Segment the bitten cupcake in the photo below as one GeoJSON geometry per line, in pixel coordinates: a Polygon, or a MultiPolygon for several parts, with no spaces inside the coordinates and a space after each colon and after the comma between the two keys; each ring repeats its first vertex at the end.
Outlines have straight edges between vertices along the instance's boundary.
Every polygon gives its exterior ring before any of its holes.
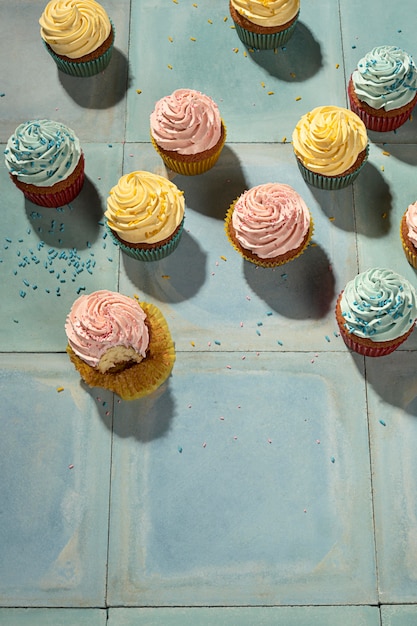
{"type": "Polygon", "coordinates": [[[336,306],[336,319],[341,334],[347,346],[354,351],[365,356],[376,357],[386,355],[394,351],[407,339],[414,329],[417,313],[417,297],[413,286],[404,278],[392,270],[381,268],[372,268],[356,276],[353,280],[349,281],[339,296],[336,306]]]}
{"type": "Polygon", "coordinates": [[[363,121],[368,129],[375,131],[384,132],[397,129],[408,120],[414,107],[417,103],[417,69],[411,56],[406,52],[395,46],[382,45],[374,48],[360,60],[349,81],[348,88],[348,94],[351,108],[363,121]]]}
{"type": "Polygon", "coordinates": [[[43,119],[25,122],[19,125],[9,139],[4,152],[6,165],[12,181],[22,191],[26,198],[35,204],[46,207],[59,207],[69,203],[80,193],[84,182],[84,158],[79,141],[73,130],[63,124],[52,120],[43,119]]]}
{"type": "Polygon", "coordinates": [[[321,189],[332,190],[344,188],[356,179],[367,159],[369,149],[366,128],[361,119],[353,112],[341,107],[333,106],[320,106],[302,116],[294,129],[292,137],[293,147],[299,168],[306,182],[321,189]]]}
{"type": "Polygon", "coordinates": [[[400,236],[404,252],[408,261],[413,267],[417,269],[417,202],[409,205],[402,217],[400,225],[400,236]]]}
{"type": "Polygon", "coordinates": [[[213,167],[217,161],[223,148],[226,138],[226,129],[220,115],[218,107],[212,99],[201,92],[189,89],[179,89],[157,101],[150,117],[151,139],[154,146],[168,168],[179,174],[188,175],[202,174],[213,167]]]}
{"type": "Polygon", "coordinates": [[[109,230],[115,241],[125,253],[140,261],[153,261],[161,259],[173,252],[178,244],[183,230],[185,205],[183,192],[178,189],[175,184],[164,177],[145,171],[135,171],[121,177],[118,182],[110,191],[107,201],[107,209],[105,213],[109,230]]]}
{"type": "Polygon", "coordinates": [[[285,44],[292,37],[299,16],[300,6],[300,0],[229,0],[229,10],[235,26],[236,31],[241,41],[245,44],[256,49],[273,49],[285,44]]]}
{"type": "Polygon", "coordinates": [[[47,50],[54,60],[59,70],[73,76],[82,77],[90,77],[104,70],[109,64],[112,54],[115,36],[114,28],[104,8],[94,0],[51,0],[46,6],[39,22],[41,27],[40,34],[47,50]]]}
{"type": "Polygon", "coordinates": [[[274,267],[285,263],[299,256],[306,248],[311,238],[313,230],[313,223],[309,210],[301,196],[289,185],[277,183],[266,183],[254,187],[246,191],[231,204],[225,219],[225,231],[233,247],[247,260],[257,265],[265,267],[274,267]]]}
{"type": "Polygon", "coordinates": [[[117,393],[122,399],[131,400],[142,397],[156,390],[170,376],[175,360],[175,348],[166,322],[161,312],[156,306],[107,290],[100,290],[87,295],[80,296],[73,304],[66,320],[65,329],[68,341],[67,352],[72,362],[84,381],[91,387],[102,387],[117,393]]]}

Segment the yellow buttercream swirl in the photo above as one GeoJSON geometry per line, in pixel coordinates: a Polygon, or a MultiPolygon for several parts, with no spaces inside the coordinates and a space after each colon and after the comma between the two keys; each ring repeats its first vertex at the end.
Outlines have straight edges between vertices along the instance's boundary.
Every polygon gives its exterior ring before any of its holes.
{"type": "Polygon", "coordinates": [[[159,242],[171,236],[180,224],[184,216],[184,199],[183,192],[178,189],[175,184],[164,177],[145,171],[135,171],[121,177],[117,185],[111,189],[107,202],[107,209],[105,213],[109,228],[119,234],[124,241],[135,244],[146,243],[150,244],[159,242]]]}
{"type": "Polygon", "coordinates": [[[263,27],[274,27],[281,26],[292,20],[298,14],[300,7],[300,0],[231,0],[232,7],[241,15],[253,23],[263,27]]]}
{"type": "Polygon", "coordinates": [[[366,149],[368,142],[366,127],[359,117],[350,110],[335,106],[322,106],[314,109],[303,116],[297,124],[293,132],[292,139],[295,154],[306,168],[314,172],[327,176],[338,176],[350,169],[356,161],[360,153],[366,149]]]}
{"type": "Polygon", "coordinates": [[[111,31],[111,23],[107,14],[103,7],[94,0],[51,0],[47,5],[39,21],[41,28],[41,36],[56,54],[74,59],[87,55],[99,48],[108,37],[111,31]]]}

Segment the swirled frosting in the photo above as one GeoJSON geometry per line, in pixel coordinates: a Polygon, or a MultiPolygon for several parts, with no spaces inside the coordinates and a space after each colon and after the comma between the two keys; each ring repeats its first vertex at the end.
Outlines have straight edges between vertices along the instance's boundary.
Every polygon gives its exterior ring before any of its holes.
{"type": "Polygon", "coordinates": [[[297,249],[301,244],[310,226],[310,213],[304,201],[298,193],[288,185],[277,183],[269,183],[256,186],[243,193],[235,203],[232,215],[232,223],[238,242],[245,248],[263,259],[273,258],[282,255],[289,251],[297,249]]]}
{"type": "Polygon", "coordinates": [[[298,14],[300,7],[300,0],[231,0],[231,4],[236,11],[251,22],[260,26],[267,28],[281,26],[289,22],[298,14]]]}
{"type": "Polygon", "coordinates": [[[5,152],[5,161],[8,171],[21,182],[35,185],[48,187],[68,177],[75,170],[81,155],[81,150],[79,140],[71,129],[63,124],[50,120],[45,119],[32,121],[20,124],[7,142],[5,152]]]}
{"type": "Polygon", "coordinates": [[[178,89],[168,96],[164,97],[156,102],[154,110],[150,117],[151,133],[158,146],[165,150],[176,152],[183,155],[194,155],[210,149],[217,144],[221,136],[221,119],[218,107],[211,98],[198,91],[187,89],[178,89]]]}
{"type": "Polygon", "coordinates": [[[46,6],[39,21],[41,28],[41,36],[54,52],[60,55],[75,59],[91,53],[101,46],[108,37],[111,31],[111,23],[107,14],[103,7],[94,0],[51,0],[46,6]]]}
{"type": "Polygon", "coordinates": [[[411,56],[406,52],[395,46],[384,45],[374,48],[361,59],[352,75],[352,79],[354,90],[359,100],[365,102],[374,109],[383,109],[387,111],[400,108],[413,100],[417,92],[417,69],[411,56]]]}
{"type": "Polygon", "coordinates": [[[381,342],[395,339],[407,333],[414,324],[417,317],[417,308],[416,293],[413,286],[403,277],[391,270],[383,268],[372,268],[358,275],[346,285],[341,298],[340,306],[342,314],[345,319],[345,328],[356,336],[370,339],[375,342],[381,342]]]}
{"type": "Polygon", "coordinates": [[[366,127],[360,118],[350,110],[335,106],[319,106],[301,117],[293,132],[292,139],[294,151],[297,156],[305,167],[314,172],[327,176],[336,176],[342,174],[351,168],[357,160],[359,154],[366,149],[368,142],[366,127]]]}
{"type": "MultiPolygon", "coordinates": [[[[138,356],[137,361],[145,358],[149,342],[149,332],[145,322],[146,314],[135,299],[117,293],[106,290],[100,290],[87,295],[82,295],[74,302],[65,322],[65,330],[69,344],[75,354],[92,367],[98,367],[101,360],[105,358],[107,352],[119,347],[133,350],[138,356]]],[[[122,350],[122,355],[127,353],[122,350]]]]}
{"type": "Polygon", "coordinates": [[[407,209],[405,218],[406,220],[406,224],[408,228],[408,237],[415,247],[417,247],[417,201],[414,203],[409,205],[407,209]]]}
{"type": "Polygon", "coordinates": [[[130,243],[157,243],[171,236],[180,224],[184,215],[184,199],[183,192],[178,189],[175,184],[164,177],[145,171],[135,171],[121,177],[118,182],[110,191],[107,201],[107,209],[105,213],[109,227],[114,231],[119,234],[122,239],[130,243]]]}

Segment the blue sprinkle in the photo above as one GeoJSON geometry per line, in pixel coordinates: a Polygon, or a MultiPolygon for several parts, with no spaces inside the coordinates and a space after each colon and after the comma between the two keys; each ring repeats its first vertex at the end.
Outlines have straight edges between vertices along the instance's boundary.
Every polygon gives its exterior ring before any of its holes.
{"type": "Polygon", "coordinates": [[[183,449],[181,446],[178,446],[178,452],[181,453],[182,453],[183,449]]]}
{"type": "Polygon", "coordinates": [[[259,321],[258,323],[257,321],[257,326],[262,326],[263,324],[263,322],[259,321]]]}
{"type": "Polygon", "coordinates": [[[327,342],[330,342],[330,339],[328,335],[326,335],[325,338],[327,342]]]}
{"type": "Polygon", "coordinates": [[[259,330],[257,328],[256,332],[258,336],[261,336],[261,334],[259,330]]]}
{"type": "Polygon", "coordinates": [[[221,345],[221,342],[217,340],[216,340],[213,342],[217,345],[221,345]]]}
{"type": "Polygon", "coordinates": [[[335,463],[335,457],[332,456],[330,460],[331,460],[332,463],[335,463]]]}
{"type": "Polygon", "coordinates": [[[379,422],[381,425],[386,426],[386,422],[384,420],[380,419],[379,422]]]}
{"type": "Polygon", "coordinates": [[[273,315],[272,311],[269,311],[265,314],[268,316],[272,316],[273,315]]]}
{"type": "Polygon", "coordinates": [[[19,294],[23,299],[26,295],[26,292],[24,290],[20,290],[19,294]]]}
{"type": "Polygon", "coordinates": [[[278,345],[283,346],[283,342],[279,340],[277,340],[278,345]]]}

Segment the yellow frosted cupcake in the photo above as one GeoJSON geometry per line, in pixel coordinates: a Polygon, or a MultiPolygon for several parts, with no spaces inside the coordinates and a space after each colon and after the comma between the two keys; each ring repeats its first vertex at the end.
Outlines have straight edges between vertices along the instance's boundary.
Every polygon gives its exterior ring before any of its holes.
{"type": "Polygon", "coordinates": [[[113,25],[104,8],[94,0],[50,0],[46,6],[39,21],[41,28],[41,36],[47,50],[54,60],[59,70],[73,76],[86,77],[92,76],[104,70],[110,62],[115,38],[115,33],[113,25]]]}
{"type": "Polygon", "coordinates": [[[105,213],[108,228],[114,240],[125,253],[140,261],[155,261],[163,258],[172,253],[178,245],[183,230],[185,205],[183,192],[178,189],[175,184],[164,177],[145,171],[135,171],[121,177],[118,182],[110,191],[107,201],[107,209],[105,213]]]}
{"type": "Polygon", "coordinates": [[[236,31],[241,41],[248,46],[257,49],[273,49],[283,45],[291,38],[298,20],[300,8],[300,0],[229,0],[229,10],[235,26],[236,31]]]}
{"type": "Polygon", "coordinates": [[[142,397],[156,390],[170,376],[175,360],[175,348],[166,321],[157,307],[149,303],[140,303],[135,299],[107,290],[101,290],[79,297],[74,303],[66,319],[65,328],[68,341],[67,352],[72,362],[83,379],[89,386],[106,388],[118,394],[122,399],[131,400],[142,397]]]}
{"type": "Polygon", "coordinates": [[[225,230],[229,240],[235,249],[247,260],[257,265],[265,267],[274,267],[285,263],[301,255],[309,244],[313,230],[313,223],[310,212],[301,196],[292,188],[288,185],[279,183],[267,183],[253,187],[242,194],[230,207],[225,219],[225,230]]]}
{"type": "Polygon", "coordinates": [[[293,131],[292,139],[293,147],[299,168],[306,182],[321,189],[331,190],[344,188],[355,180],[367,160],[369,147],[366,127],[360,118],[350,110],[335,106],[320,106],[303,115],[293,131]]]}
{"type": "Polygon", "coordinates": [[[219,109],[213,100],[201,92],[189,89],[178,89],[168,96],[162,98],[155,104],[155,108],[150,117],[151,141],[167,167],[177,173],[185,175],[195,175],[204,173],[214,166],[220,155],[226,140],[226,129],[220,115],[219,109]]]}
{"type": "Polygon", "coordinates": [[[409,205],[402,217],[400,225],[400,236],[404,252],[408,261],[413,267],[417,269],[417,202],[409,205]]]}

